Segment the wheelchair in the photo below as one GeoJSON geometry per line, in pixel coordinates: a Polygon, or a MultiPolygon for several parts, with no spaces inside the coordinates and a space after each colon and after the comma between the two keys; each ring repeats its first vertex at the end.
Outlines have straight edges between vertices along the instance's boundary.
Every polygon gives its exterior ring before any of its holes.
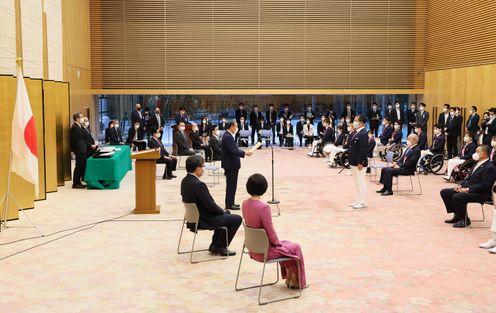
{"type": "Polygon", "coordinates": [[[316,144],[316,146],[312,148],[311,153],[310,153],[312,157],[317,157],[317,158],[325,156],[323,150],[324,145],[320,142],[316,144]]]}
{"type": "Polygon", "coordinates": [[[387,147],[382,151],[379,152],[379,156],[382,161],[386,162],[386,156],[388,151],[393,152],[393,161],[396,162],[400,159],[403,154],[404,150],[404,148],[402,144],[394,144],[392,145],[387,147]]]}
{"type": "Polygon", "coordinates": [[[455,181],[455,182],[459,182],[465,179],[470,173],[472,169],[475,165],[478,162],[472,159],[468,159],[463,163],[455,167],[451,175],[455,181]]]}
{"type": "Polygon", "coordinates": [[[347,149],[346,151],[340,152],[339,152],[335,155],[334,162],[338,168],[339,167],[340,167],[348,169],[350,168],[350,165],[348,160],[349,152],[347,149]]]}
{"type": "Polygon", "coordinates": [[[419,167],[425,171],[425,174],[429,173],[428,172],[432,173],[436,175],[440,175],[444,174],[441,171],[444,165],[444,161],[447,155],[443,154],[433,154],[431,155],[427,155],[422,158],[419,162],[419,167]]]}

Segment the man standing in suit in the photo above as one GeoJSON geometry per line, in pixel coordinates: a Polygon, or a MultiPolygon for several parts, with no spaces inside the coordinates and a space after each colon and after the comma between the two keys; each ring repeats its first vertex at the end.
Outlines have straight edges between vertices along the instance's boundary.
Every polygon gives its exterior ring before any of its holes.
{"type": "Polygon", "coordinates": [[[143,122],[143,116],[141,112],[141,106],[138,102],[135,106],[135,110],[131,113],[131,124],[133,125],[137,123],[139,123],[141,127],[144,127],[143,122]]]}
{"type": "Polygon", "coordinates": [[[398,121],[402,123],[400,124],[401,126],[404,120],[403,112],[401,108],[401,105],[399,101],[397,101],[395,102],[394,117],[395,117],[393,123],[393,124],[398,121]]]}
{"type": "MultiPolygon", "coordinates": [[[[182,201],[186,203],[195,203],[199,212],[199,222],[198,229],[203,229],[214,230],[214,234],[209,249],[210,253],[218,254],[222,256],[234,256],[237,252],[228,250],[228,247],[242,222],[241,216],[225,211],[217,205],[210,194],[207,186],[199,179],[204,173],[204,160],[200,155],[187,157],[186,164],[186,170],[188,174],[184,177],[181,183],[181,189],[182,201]],[[227,227],[228,237],[226,243],[226,232],[220,227],[227,227]]],[[[192,229],[193,225],[187,225],[192,229]]]]}
{"type": "Polygon", "coordinates": [[[152,137],[149,141],[149,149],[160,149],[160,158],[156,160],[156,164],[166,164],[163,175],[163,179],[170,180],[176,177],[172,172],[176,170],[177,164],[177,159],[169,154],[165,148],[160,138],[160,131],[155,130],[152,137]]]}
{"type": "Polygon", "coordinates": [[[88,147],[88,143],[85,139],[83,132],[82,126],[83,120],[83,116],[80,112],[73,114],[73,120],[74,122],[70,130],[70,143],[71,151],[75,154],[76,162],[73,174],[73,183],[72,188],[79,189],[83,189],[86,187],[81,183],[84,177],[86,166],[88,147]]]}
{"type": "Polygon", "coordinates": [[[396,119],[395,116],[395,111],[393,110],[393,106],[391,102],[387,103],[387,109],[386,109],[384,117],[389,119],[387,120],[389,120],[392,125],[396,119]]]}
{"type": "Polygon", "coordinates": [[[290,109],[288,104],[285,104],[284,107],[283,111],[280,112],[279,115],[280,118],[284,118],[285,121],[289,119],[290,120],[292,119],[293,115],[290,109]]]}
{"type": "Polygon", "coordinates": [[[237,123],[239,124],[240,122],[241,117],[243,117],[245,121],[246,120],[248,116],[247,117],[247,112],[244,108],[244,103],[240,101],[238,109],[236,109],[235,114],[235,118],[237,123]]]}
{"type": "Polygon", "coordinates": [[[270,125],[272,132],[272,143],[275,144],[276,131],[277,115],[276,111],[274,109],[274,105],[272,104],[269,105],[269,109],[266,113],[266,121],[268,125],[270,125]]]}
{"type": "Polygon", "coordinates": [[[366,208],[366,195],[367,191],[366,170],[368,163],[367,155],[368,141],[369,140],[367,132],[365,129],[366,118],[362,115],[358,115],[355,119],[353,123],[356,132],[351,139],[351,145],[349,151],[349,162],[355,182],[356,195],[355,202],[349,205],[355,209],[359,209],[366,208]]]}
{"type": "Polygon", "coordinates": [[[355,112],[352,108],[351,103],[347,103],[346,106],[345,111],[344,109],[341,115],[341,118],[344,119],[350,118],[349,119],[350,121],[354,121],[355,117],[355,112]]]}
{"type": "Polygon", "coordinates": [[[222,149],[222,168],[224,169],[226,178],[226,186],[225,207],[226,209],[239,210],[240,206],[235,204],[235,195],[236,193],[239,170],[241,166],[240,159],[246,156],[250,156],[254,153],[251,151],[246,151],[239,150],[236,144],[235,137],[238,130],[238,125],[236,121],[230,121],[228,124],[228,129],[224,134],[221,141],[222,149]]]}
{"type": "Polygon", "coordinates": [[[257,142],[260,139],[257,131],[258,129],[258,124],[260,119],[264,119],[262,114],[259,110],[258,105],[255,105],[253,109],[250,113],[250,119],[249,123],[252,130],[251,135],[251,144],[254,145],[255,141],[255,133],[257,133],[257,142]]]}
{"type": "Polygon", "coordinates": [[[417,113],[418,113],[416,104],[415,102],[411,102],[410,110],[408,110],[406,116],[407,114],[408,130],[408,134],[412,133],[414,127],[416,122],[416,117],[417,113]]]}
{"type": "Polygon", "coordinates": [[[307,111],[305,113],[305,119],[309,119],[311,124],[315,123],[314,122],[315,116],[316,116],[314,111],[312,110],[312,106],[310,105],[307,106],[307,111]]]}
{"type": "Polygon", "coordinates": [[[82,128],[84,137],[87,144],[87,151],[88,149],[87,158],[88,158],[92,156],[97,147],[96,143],[93,137],[89,128],[89,121],[87,117],[83,117],[83,121],[82,128]]]}
{"type": "Polygon", "coordinates": [[[154,112],[151,117],[149,122],[152,133],[154,133],[156,129],[160,132],[161,136],[160,137],[160,141],[162,138],[163,133],[163,129],[165,122],[165,118],[160,113],[160,109],[159,107],[155,107],[154,112]]]}
{"type": "Polygon", "coordinates": [[[368,113],[368,117],[370,128],[373,132],[376,138],[377,136],[378,138],[378,134],[381,117],[381,114],[377,107],[377,103],[373,102],[375,103],[372,103],[372,107],[369,111],[368,113]]]}
{"type": "Polygon", "coordinates": [[[438,125],[439,123],[442,127],[442,129],[444,129],[448,123],[448,121],[450,117],[449,110],[450,112],[450,104],[444,104],[443,108],[443,112],[440,113],[438,119],[438,125]]]}
{"type": "Polygon", "coordinates": [[[483,144],[486,145],[491,146],[491,143],[492,137],[496,135],[496,110],[495,108],[491,108],[487,111],[489,111],[489,119],[486,123],[486,127],[484,131],[483,140],[483,144]]]}
{"type": "Polygon", "coordinates": [[[417,145],[418,140],[418,136],[415,134],[410,134],[407,138],[407,148],[403,155],[397,163],[393,163],[393,167],[388,167],[381,169],[381,176],[380,181],[383,185],[382,189],[377,191],[377,193],[381,193],[382,196],[388,196],[393,195],[392,187],[393,183],[393,177],[400,176],[404,176],[413,175],[415,171],[417,163],[420,158],[420,149],[417,145]]]}
{"type": "Polygon", "coordinates": [[[178,124],[182,122],[185,124],[189,124],[189,119],[184,108],[182,107],[180,108],[179,109],[179,113],[177,114],[175,119],[176,125],[180,125],[178,124]]]}
{"type": "Polygon", "coordinates": [[[477,134],[480,128],[479,125],[480,116],[478,115],[476,106],[471,106],[470,110],[469,111],[469,118],[467,119],[466,126],[466,130],[467,132],[471,132],[473,134],[477,134]]]}
{"type": "Polygon", "coordinates": [[[451,106],[450,111],[450,116],[448,120],[448,124],[445,127],[445,133],[447,140],[447,153],[448,159],[450,159],[457,155],[458,151],[457,146],[457,142],[461,132],[461,127],[462,121],[461,116],[456,116],[455,114],[456,108],[451,106]]]}
{"type": "Polygon", "coordinates": [[[419,111],[417,112],[416,117],[415,125],[420,127],[424,133],[427,133],[427,126],[429,118],[429,113],[425,111],[426,104],[424,103],[420,103],[419,107],[419,111]]]}
{"type": "Polygon", "coordinates": [[[493,184],[496,178],[496,169],[489,159],[490,147],[483,145],[477,148],[475,153],[472,158],[477,162],[466,179],[462,181],[455,188],[447,188],[440,191],[440,194],[443,200],[448,213],[454,213],[453,218],[444,221],[452,225],[456,228],[463,228],[471,224],[470,220],[467,216],[467,204],[473,202],[484,202],[491,199],[493,184]]]}

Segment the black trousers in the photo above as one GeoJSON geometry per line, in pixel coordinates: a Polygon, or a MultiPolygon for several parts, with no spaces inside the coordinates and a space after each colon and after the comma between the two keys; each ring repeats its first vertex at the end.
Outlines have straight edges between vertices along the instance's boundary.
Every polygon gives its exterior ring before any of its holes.
{"type": "Polygon", "coordinates": [[[408,133],[407,131],[407,136],[412,133],[414,127],[409,123],[408,124],[407,129],[408,133]]]}
{"type": "MultiPolygon", "coordinates": [[[[228,247],[235,235],[242,222],[241,216],[234,214],[226,214],[221,215],[213,218],[215,225],[214,227],[216,228],[212,237],[212,245],[218,248],[228,247]],[[224,229],[219,229],[219,227],[227,227],[228,231],[228,242],[226,242],[226,235],[224,229]]],[[[208,220],[211,222],[211,219],[208,220]]]]}
{"type": "Polygon", "coordinates": [[[275,124],[271,126],[272,134],[272,143],[275,144],[276,140],[276,126],[275,124]]]}
{"type": "Polygon", "coordinates": [[[379,128],[379,124],[378,122],[376,123],[370,123],[370,131],[371,129],[374,133],[375,137],[378,137],[379,128]]]}
{"type": "Polygon", "coordinates": [[[131,142],[134,144],[134,149],[132,148],[130,149],[136,151],[136,149],[139,151],[145,150],[146,148],[146,142],[140,141],[135,141],[131,142]]]}
{"type": "Polygon", "coordinates": [[[171,159],[167,159],[163,157],[162,157],[156,160],[157,165],[158,164],[164,164],[166,165],[164,171],[163,177],[169,177],[173,174],[171,173],[176,170],[177,164],[177,160],[175,157],[171,157],[171,159]]]}
{"type": "Polygon", "coordinates": [[[305,146],[312,145],[314,137],[312,136],[305,136],[305,146]]]}
{"type": "Polygon", "coordinates": [[[255,134],[257,134],[257,139],[259,139],[258,137],[260,136],[258,135],[256,127],[253,127],[252,125],[251,140],[251,144],[254,145],[255,141],[255,134]]]}
{"type": "Polygon", "coordinates": [[[285,138],[286,142],[286,146],[291,147],[295,146],[294,145],[294,137],[287,137],[285,138]]]}
{"type": "Polygon", "coordinates": [[[84,180],[84,176],[86,168],[87,157],[88,157],[86,153],[76,153],[75,156],[76,157],[75,162],[75,167],[73,173],[73,185],[77,185],[81,184],[81,181],[84,180]]]}
{"type": "Polygon", "coordinates": [[[303,141],[303,134],[298,134],[300,145],[300,147],[302,147],[303,141]]]}
{"type": "Polygon", "coordinates": [[[454,213],[454,215],[464,220],[467,213],[467,203],[475,203],[485,201],[490,199],[490,195],[486,195],[473,193],[459,193],[454,191],[453,188],[441,189],[440,193],[448,213],[454,213]]]}
{"type": "Polygon", "coordinates": [[[225,208],[228,209],[232,207],[235,203],[235,196],[237,187],[237,183],[238,179],[239,169],[225,169],[224,172],[225,172],[226,180],[226,189],[225,204],[225,208]]]}
{"type": "Polygon", "coordinates": [[[458,151],[457,142],[458,137],[452,136],[447,136],[447,154],[449,159],[453,158],[453,157],[458,155],[458,151]]]}
{"type": "Polygon", "coordinates": [[[392,190],[393,177],[400,176],[404,176],[411,175],[414,173],[413,172],[406,169],[394,168],[389,167],[387,168],[382,168],[381,170],[381,174],[380,183],[384,184],[384,188],[387,190],[392,190]]]}

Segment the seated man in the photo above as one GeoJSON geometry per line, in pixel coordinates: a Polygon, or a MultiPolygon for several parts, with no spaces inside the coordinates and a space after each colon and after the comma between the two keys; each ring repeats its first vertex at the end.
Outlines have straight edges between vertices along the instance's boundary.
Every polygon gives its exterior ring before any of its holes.
{"type": "Polygon", "coordinates": [[[195,152],[201,152],[205,157],[207,162],[210,162],[211,156],[211,152],[210,148],[208,144],[204,144],[203,140],[200,137],[200,133],[198,125],[195,123],[191,123],[192,127],[192,131],[190,135],[192,146],[195,152]]]}
{"type": "Polygon", "coordinates": [[[177,146],[177,155],[193,155],[197,153],[191,148],[187,137],[186,138],[185,129],[185,124],[184,122],[180,122],[178,126],[178,130],[174,135],[174,141],[177,146]]]}
{"type": "Polygon", "coordinates": [[[388,146],[390,146],[394,144],[401,144],[402,138],[402,136],[401,121],[396,121],[394,124],[394,130],[389,141],[388,146]]]}
{"type": "Polygon", "coordinates": [[[109,144],[112,145],[123,145],[124,143],[121,134],[119,130],[119,122],[118,120],[114,120],[112,125],[114,126],[111,128],[109,128],[108,137],[109,135],[109,144]]]}
{"type": "Polygon", "coordinates": [[[349,148],[351,144],[351,140],[356,133],[353,122],[347,125],[347,131],[348,131],[345,139],[342,143],[341,147],[337,145],[338,141],[337,139],[335,143],[335,144],[329,147],[325,150],[329,151],[329,166],[331,167],[335,167],[336,165],[335,158],[337,153],[340,152],[344,152],[349,148]]]}
{"type": "Polygon", "coordinates": [[[382,196],[388,196],[393,195],[392,187],[393,181],[393,177],[402,176],[406,176],[413,175],[415,171],[417,163],[420,157],[420,149],[417,145],[418,140],[418,136],[415,134],[410,134],[407,138],[407,147],[404,154],[401,158],[397,163],[393,163],[392,167],[381,168],[381,176],[380,181],[383,185],[382,189],[377,191],[377,193],[381,193],[382,196]]]}
{"type": "MultiPolygon", "coordinates": [[[[242,221],[241,217],[224,210],[216,204],[209,192],[207,185],[198,179],[204,174],[204,161],[202,157],[198,155],[187,157],[186,164],[187,174],[181,182],[181,189],[182,201],[188,203],[195,203],[199,211],[200,215],[198,229],[205,229],[214,230],[214,234],[212,238],[212,242],[209,248],[210,253],[219,254],[223,256],[236,255],[235,251],[231,251],[227,248],[235,235],[242,221]],[[228,231],[228,242],[226,242],[226,237],[225,230],[219,227],[227,227],[228,231]]],[[[188,227],[194,230],[194,225],[189,224],[188,227]]]]}
{"type": "Polygon", "coordinates": [[[138,151],[145,150],[146,148],[146,141],[142,140],[144,139],[144,131],[142,127],[141,126],[140,122],[137,122],[129,128],[126,143],[130,145],[133,151],[137,149],[138,151]]]}
{"type": "Polygon", "coordinates": [[[162,142],[159,138],[161,137],[161,133],[158,129],[154,129],[153,135],[150,139],[148,144],[150,149],[160,149],[160,158],[156,160],[156,164],[166,164],[164,171],[163,178],[169,180],[176,177],[172,172],[176,170],[177,164],[177,159],[169,154],[165,148],[162,142]]]}
{"type": "Polygon", "coordinates": [[[325,119],[323,122],[323,130],[322,135],[320,139],[312,142],[312,147],[310,151],[307,155],[312,156],[314,156],[317,152],[324,155],[324,147],[327,145],[332,145],[332,144],[335,140],[334,129],[331,127],[329,119],[325,119]],[[319,151],[317,151],[317,145],[321,145],[319,151]]]}
{"type": "Polygon", "coordinates": [[[444,149],[445,143],[446,141],[445,136],[442,131],[442,125],[438,124],[435,124],[433,132],[434,132],[433,141],[431,147],[427,150],[422,150],[421,154],[421,158],[425,157],[427,155],[440,154],[444,154],[444,149]]]}
{"type": "Polygon", "coordinates": [[[213,154],[212,156],[212,160],[215,161],[220,161],[222,158],[222,151],[220,139],[220,131],[218,126],[214,126],[209,141],[209,145],[212,149],[213,154]]]}
{"type": "Polygon", "coordinates": [[[422,130],[421,126],[416,125],[414,129],[419,139],[417,144],[420,149],[423,150],[427,149],[428,148],[427,141],[427,136],[425,132],[423,131],[422,130]]]}
{"type": "Polygon", "coordinates": [[[475,153],[477,146],[473,139],[474,135],[468,131],[464,137],[464,145],[461,150],[459,156],[453,158],[448,160],[448,165],[446,175],[442,177],[446,180],[450,180],[453,169],[457,166],[463,164],[467,160],[472,159],[472,155],[475,153]]]}
{"type": "Polygon", "coordinates": [[[390,119],[387,117],[386,116],[383,120],[383,130],[379,138],[380,140],[380,144],[384,146],[388,145],[390,139],[394,131],[392,126],[390,124],[390,119]]]}
{"type": "Polygon", "coordinates": [[[473,158],[477,163],[465,180],[461,181],[460,184],[453,188],[442,189],[440,193],[448,213],[454,213],[453,218],[444,221],[452,225],[456,228],[463,228],[471,224],[470,220],[467,216],[467,204],[473,202],[484,202],[491,199],[492,191],[492,186],[496,178],[496,169],[493,164],[489,161],[489,156],[490,150],[488,146],[482,145],[477,148],[473,158]]]}

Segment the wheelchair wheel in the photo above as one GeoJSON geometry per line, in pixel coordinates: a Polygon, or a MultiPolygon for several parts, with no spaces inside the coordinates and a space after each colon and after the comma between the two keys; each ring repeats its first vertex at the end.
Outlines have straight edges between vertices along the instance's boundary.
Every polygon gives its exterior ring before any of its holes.
{"type": "Polygon", "coordinates": [[[459,182],[465,179],[470,173],[470,172],[477,162],[473,159],[469,159],[463,163],[459,166],[456,172],[454,171],[453,177],[456,182],[459,182]]]}
{"type": "Polygon", "coordinates": [[[344,151],[341,155],[341,160],[340,162],[342,167],[344,167],[348,169],[350,168],[350,166],[348,160],[348,151],[344,151]]]}
{"type": "Polygon", "coordinates": [[[442,170],[444,163],[444,155],[442,154],[436,154],[438,155],[433,155],[430,159],[428,167],[429,169],[433,174],[440,175],[442,174],[441,170],[442,170]]]}
{"type": "Polygon", "coordinates": [[[399,160],[403,154],[403,146],[399,144],[397,144],[392,147],[391,147],[390,151],[393,152],[393,161],[397,162],[399,160]]]}
{"type": "Polygon", "coordinates": [[[381,161],[386,162],[386,152],[385,152],[386,150],[382,151],[379,151],[379,156],[381,161]]]}
{"type": "Polygon", "coordinates": [[[334,160],[334,164],[335,162],[336,166],[340,166],[338,167],[342,166],[341,160],[341,156],[343,153],[344,152],[339,152],[337,153],[336,154],[334,160]]]}

